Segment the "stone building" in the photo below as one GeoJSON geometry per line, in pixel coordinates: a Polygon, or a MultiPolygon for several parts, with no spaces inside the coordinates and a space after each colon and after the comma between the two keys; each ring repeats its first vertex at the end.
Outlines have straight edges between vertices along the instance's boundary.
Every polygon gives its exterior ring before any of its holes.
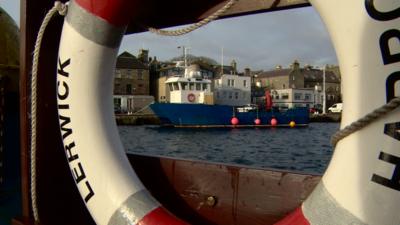
{"type": "Polygon", "coordinates": [[[116,113],[133,113],[145,107],[149,104],[154,101],[153,97],[149,95],[150,84],[149,83],[149,69],[148,62],[149,64],[148,51],[146,50],[140,50],[138,58],[128,52],[124,52],[118,56],[116,66],[114,82],[114,109],[116,113]]]}
{"type": "MultiPolygon", "coordinates": [[[[288,68],[282,68],[282,66],[277,66],[275,70],[258,72],[252,74],[253,78],[254,86],[259,89],[263,89],[276,90],[292,88],[293,89],[310,89],[318,92],[322,92],[323,82],[323,77],[324,71],[320,69],[307,65],[302,68],[297,60],[288,68]]],[[[325,70],[325,85],[327,108],[335,103],[341,102],[341,82],[338,68],[334,70],[325,70]]]]}
{"type": "Polygon", "coordinates": [[[149,71],[148,66],[141,62],[136,57],[131,54],[127,52],[124,52],[118,56],[116,66],[114,85],[114,95],[149,95],[149,71]]]}

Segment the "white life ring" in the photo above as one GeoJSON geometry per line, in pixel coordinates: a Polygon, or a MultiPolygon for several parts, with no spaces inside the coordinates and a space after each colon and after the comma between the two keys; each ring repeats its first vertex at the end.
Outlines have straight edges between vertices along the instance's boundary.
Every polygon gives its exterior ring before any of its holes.
{"type": "MultiPolygon", "coordinates": [[[[136,1],[74,0],[70,5],[63,29],[60,45],[57,75],[57,86],[60,129],[68,162],[77,186],[90,212],[97,224],[186,224],[170,214],[147,192],[129,164],[119,137],[113,114],[112,95],[112,76],[120,42],[129,21],[129,15],[136,1]]],[[[355,224],[386,225],[399,224],[400,192],[399,184],[400,156],[400,147],[399,136],[393,128],[399,128],[399,109],[391,113],[338,143],[331,162],[320,183],[299,209],[278,223],[279,225],[322,224],[355,224]]],[[[339,61],[342,74],[344,108],[341,127],[349,124],[373,109],[379,107],[398,94],[400,71],[399,41],[400,7],[398,1],[350,0],[310,0],[320,13],[331,35],[339,61]]]]}
{"type": "Polygon", "coordinates": [[[195,100],[195,95],[193,93],[189,93],[191,94],[188,94],[187,98],[189,102],[194,102],[195,100]]]}

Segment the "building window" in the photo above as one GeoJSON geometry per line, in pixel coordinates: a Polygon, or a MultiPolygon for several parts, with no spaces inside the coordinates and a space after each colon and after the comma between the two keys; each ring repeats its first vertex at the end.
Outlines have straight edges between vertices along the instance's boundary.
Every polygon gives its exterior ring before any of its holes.
{"type": "Polygon", "coordinates": [[[174,82],[176,83],[173,83],[173,85],[174,91],[178,91],[179,89],[179,87],[178,83],[174,82]]]}
{"type": "Polygon", "coordinates": [[[117,78],[121,78],[121,72],[118,68],[115,72],[115,77],[117,78]]]}
{"type": "Polygon", "coordinates": [[[304,99],[309,101],[310,99],[311,101],[311,94],[305,94],[305,98],[304,99]]]}
{"type": "Polygon", "coordinates": [[[126,87],[126,92],[127,94],[131,94],[132,90],[132,85],[131,84],[127,84],[126,87]]]}
{"type": "Polygon", "coordinates": [[[287,93],[282,93],[282,99],[288,99],[289,98],[289,94],[287,93]]]}
{"type": "Polygon", "coordinates": [[[196,90],[199,91],[201,90],[201,84],[200,83],[196,83],[196,90]]]}
{"type": "Polygon", "coordinates": [[[137,72],[137,78],[138,80],[142,80],[143,78],[143,71],[140,69],[138,69],[137,72]]]}
{"type": "Polygon", "coordinates": [[[232,79],[228,79],[228,86],[234,87],[234,80],[232,79]]]}
{"type": "Polygon", "coordinates": [[[294,95],[294,99],[297,100],[301,100],[302,98],[302,94],[300,93],[295,93],[294,95]]]}
{"type": "Polygon", "coordinates": [[[182,82],[181,85],[182,90],[187,90],[187,86],[188,86],[186,82],[182,82]]]}
{"type": "Polygon", "coordinates": [[[247,80],[243,80],[243,87],[247,87],[247,80]]]}
{"type": "Polygon", "coordinates": [[[232,92],[229,92],[229,99],[232,99],[232,92]]]}
{"type": "Polygon", "coordinates": [[[282,88],[285,89],[286,87],[285,83],[284,85],[283,83],[282,88]]]}
{"type": "Polygon", "coordinates": [[[114,106],[119,106],[120,108],[121,104],[121,99],[119,98],[114,98],[114,106]]]}
{"type": "Polygon", "coordinates": [[[125,69],[125,78],[129,79],[133,79],[133,75],[132,70],[127,69],[126,71],[125,69]]]}
{"type": "Polygon", "coordinates": [[[239,95],[239,93],[237,92],[235,92],[235,99],[238,99],[239,95]]]}

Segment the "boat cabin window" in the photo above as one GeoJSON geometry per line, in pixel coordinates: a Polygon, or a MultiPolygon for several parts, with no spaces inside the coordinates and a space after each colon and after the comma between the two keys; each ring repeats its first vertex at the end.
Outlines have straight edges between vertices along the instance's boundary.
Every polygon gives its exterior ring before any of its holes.
{"type": "Polygon", "coordinates": [[[206,90],[207,88],[207,84],[203,83],[202,86],[202,90],[206,90]]]}
{"type": "Polygon", "coordinates": [[[174,91],[178,91],[179,89],[179,87],[178,83],[174,82],[176,83],[173,83],[173,85],[174,91]]]}
{"type": "Polygon", "coordinates": [[[189,83],[189,90],[194,90],[194,83],[189,83]]]}
{"type": "Polygon", "coordinates": [[[196,83],[196,90],[200,91],[201,89],[201,84],[200,83],[196,83]]]}
{"type": "Polygon", "coordinates": [[[170,83],[168,84],[169,90],[169,91],[173,91],[173,88],[172,83],[170,83]]]}
{"type": "Polygon", "coordinates": [[[186,82],[181,82],[180,85],[181,85],[181,89],[183,90],[187,90],[188,86],[188,83],[186,82]]]}

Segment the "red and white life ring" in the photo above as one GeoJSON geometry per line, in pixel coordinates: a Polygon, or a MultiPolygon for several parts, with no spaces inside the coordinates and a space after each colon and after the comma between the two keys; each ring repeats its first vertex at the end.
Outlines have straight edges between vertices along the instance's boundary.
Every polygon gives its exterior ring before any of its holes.
{"type": "MultiPolygon", "coordinates": [[[[103,0],[73,0],[70,5],[61,36],[57,75],[58,109],[61,134],[65,148],[66,156],[78,188],[90,212],[97,224],[186,224],[165,210],[146,190],[129,164],[119,137],[113,114],[112,88],[114,67],[119,46],[132,13],[140,1],[122,0],[115,1],[103,0]]],[[[355,224],[386,225],[399,224],[400,193],[398,169],[400,169],[400,142],[396,129],[388,129],[399,126],[400,110],[391,113],[358,132],[349,136],[338,144],[331,162],[319,185],[298,210],[277,224],[314,225],[328,224],[332,225],[355,224]]],[[[331,35],[338,56],[342,74],[344,107],[341,127],[345,126],[397,95],[395,85],[400,78],[400,61],[398,43],[400,39],[400,7],[398,1],[350,0],[310,0],[320,13],[331,35]]]]}
{"type": "Polygon", "coordinates": [[[187,98],[189,102],[194,102],[196,98],[194,94],[193,93],[189,93],[191,94],[188,94],[187,98]]]}

